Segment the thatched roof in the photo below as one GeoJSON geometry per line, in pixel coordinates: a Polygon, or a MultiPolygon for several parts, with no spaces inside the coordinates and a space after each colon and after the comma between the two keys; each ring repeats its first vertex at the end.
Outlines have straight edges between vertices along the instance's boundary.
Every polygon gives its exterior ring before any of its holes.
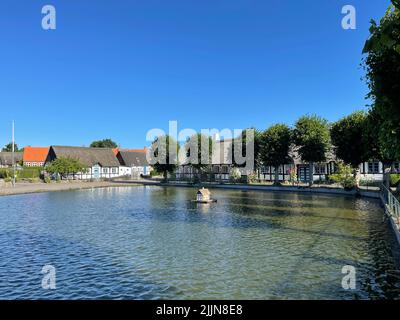
{"type": "Polygon", "coordinates": [[[120,151],[117,156],[120,163],[122,165],[130,167],[134,167],[149,166],[148,162],[146,158],[146,153],[141,151],[120,151]]]}
{"type": "MultiPolygon", "coordinates": [[[[10,166],[13,164],[12,161],[12,152],[0,152],[0,165],[3,166],[10,166]]],[[[14,155],[15,162],[23,161],[22,160],[23,152],[15,152],[14,155]]]]}
{"type": "Polygon", "coordinates": [[[202,189],[199,189],[197,193],[200,193],[204,196],[210,196],[210,194],[211,194],[209,190],[205,188],[200,188],[202,189]]]}
{"type": "Polygon", "coordinates": [[[88,166],[92,166],[98,164],[103,167],[116,167],[120,166],[120,164],[111,148],[98,148],[78,147],[56,146],[52,146],[50,151],[52,158],[68,157],[77,159],[84,165],[88,166]]]}

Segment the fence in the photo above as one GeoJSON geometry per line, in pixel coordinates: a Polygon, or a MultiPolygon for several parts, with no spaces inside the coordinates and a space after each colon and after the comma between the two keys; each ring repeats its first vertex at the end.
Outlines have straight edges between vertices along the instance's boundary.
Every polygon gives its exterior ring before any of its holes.
{"type": "Polygon", "coordinates": [[[381,198],[386,208],[388,213],[395,221],[398,228],[400,225],[400,203],[399,201],[387,187],[382,184],[380,190],[381,194],[381,198]]]}

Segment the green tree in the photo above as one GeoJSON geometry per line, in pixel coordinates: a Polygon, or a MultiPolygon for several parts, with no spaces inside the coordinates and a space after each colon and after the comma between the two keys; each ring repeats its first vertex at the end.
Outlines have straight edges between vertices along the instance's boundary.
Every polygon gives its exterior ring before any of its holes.
{"type": "Polygon", "coordinates": [[[87,172],[87,167],[84,165],[77,159],[69,157],[61,157],[53,161],[48,165],[47,165],[45,169],[48,173],[53,174],[59,174],[63,177],[67,176],[69,174],[83,173],[87,172]]]}
{"type": "Polygon", "coordinates": [[[331,139],[337,157],[342,160],[345,164],[350,165],[353,170],[354,176],[358,187],[359,173],[358,166],[364,161],[368,160],[366,149],[369,149],[370,145],[365,145],[363,142],[365,141],[364,134],[367,118],[367,113],[362,111],[357,111],[339,120],[333,124],[330,131],[331,139]]]}
{"type": "Polygon", "coordinates": [[[201,133],[197,133],[189,138],[186,144],[188,148],[186,156],[189,162],[188,163],[191,167],[199,171],[200,175],[200,181],[201,179],[201,175],[206,169],[211,167],[212,163],[213,141],[211,137],[201,133]],[[197,154],[192,154],[193,152],[197,152],[197,154]]]}
{"type": "MultiPolygon", "coordinates": [[[[7,144],[2,148],[3,153],[4,152],[12,152],[12,142],[11,142],[7,144]]],[[[14,144],[14,146],[15,150],[13,151],[18,152],[23,150],[18,149],[18,148],[17,144],[14,144]]]]}
{"type": "Polygon", "coordinates": [[[309,185],[312,186],[313,182],[313,171],[314,163],[326,161],[326,154],[330,146],[330,135],[328,121],[315,115],[311,116],[304,116],[298,119],[293,130],[293,140],[298,149],[298,153],[303,161],[309,163],[309,185]]]}
{"type": "Polygon", "coordinates": [[[378,25],[375,21],[371,20],[370,36],[365,44],[363,53],[368,54],[364,60],[367,82],[370,90],[369,95],[373,102],[372,109],[381,120],[379,126],[375,126],[382,156],[387,159],[400,158],[400,84],[400,1],[392,0],[393,6],[390,7],[378,25]]]}
{"type": "Polygon", "coordinates": [[[90,147],[95,148],[116,148],[118,147],[117,143],[112,140],[108,138],[109,139],[106,139],[94,141],[90,144],[90,147]]]}
{"type": "Polygon", "coordinates": [[[178,157],[179,145],[177,141],[172,137],[168,135],[164,135],[156,138],[152,144],[149,151],[149,162],[152,167],[158,172],[163,173],[164,179],[166,182],[168,177],[168,173],[173,173],[176,169],[178,162],[178,157]]]}
{"type": "Polygon", "coordinates": [[[251,127],[253,128],[244,129],[239,136],[234,138],[233,142],[230,147],[230,151],[229,151],[232,156],[232,162],[233,166],[238,167],[244,167],[247,163],[238,163],[235,154],[240,155],[238,156],[243,157],[249,158],[247,146],[253,143],[254,149],[253,159],[247,159],[248,161],[252,161],[253,168],[259,173],[260,158],[261,140],[262,134],[258,129],[251,127]],[[248,137],[247,133],[250,129],[254,134],[252,138],[248,137]]]}
{"type": "Polygon", "coordinates": [[[263,164],[267,166],[273,166],[275,169],[275,184],[277,184],[279,179],[279,166],[289,163],[289,154],[292,138],[292,134],[291,130],[287,125],[283,124],[276,124],[267,129],[262,135],[261,139],[260,158],[263,164]]]}

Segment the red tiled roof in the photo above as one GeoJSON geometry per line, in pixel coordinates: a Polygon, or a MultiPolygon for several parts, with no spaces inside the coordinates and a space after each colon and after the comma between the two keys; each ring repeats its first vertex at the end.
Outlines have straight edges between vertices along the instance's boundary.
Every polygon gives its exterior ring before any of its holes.
{"type": "Polygon", "coordinates": [[[26,147],[24,148],[23,157],[23,162],[45,162],[46,159],[49,151],[49,147],[26,147]]]}

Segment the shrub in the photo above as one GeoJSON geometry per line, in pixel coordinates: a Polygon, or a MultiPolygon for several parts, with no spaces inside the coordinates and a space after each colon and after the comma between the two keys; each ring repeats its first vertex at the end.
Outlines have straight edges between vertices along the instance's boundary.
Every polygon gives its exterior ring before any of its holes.
{"type": "Polygon", "coordinates": [[[329,175],[329,179],[335,183],[339,183],[344,189],[349,190],[353,189],[356,185],[356,180],[353,175],[353,169],[348,165],[346,165],[342,162],[338,162],[337,165],[337,173],[329,175]]]}
{"type": "Polygon", "coordinates": [[[231,181],[235,183],[241,179],[241,173],[239,169],[237,168],[233,168],[231,171],[229,176],[231,181]]]}
{"type": "Polygon", "coordinates": [[[4,179],[9,177],[12,176],[12,172],[11,174],[10,169],[5,168],[1,168],[0,171],[0,179],[4,179]]]}
{"type": "Polygon", "coordinates": [[[397,187],[399,185],[400,181],[400,174],[390,174],[390,186],[395,187],[397,187]]]}
{"type": "Polygon", "coordinates": [[[51,178],[49,176],[45,176],[47,177],[44,177],[44,182],[47,183],[51,183],[51,178]]]}
{"type": "Polygon", "coordinates": [[[12,181],[12,178],[10,177],[5,177],[4,180],[4,182],[8,183],[12,181]]]}

